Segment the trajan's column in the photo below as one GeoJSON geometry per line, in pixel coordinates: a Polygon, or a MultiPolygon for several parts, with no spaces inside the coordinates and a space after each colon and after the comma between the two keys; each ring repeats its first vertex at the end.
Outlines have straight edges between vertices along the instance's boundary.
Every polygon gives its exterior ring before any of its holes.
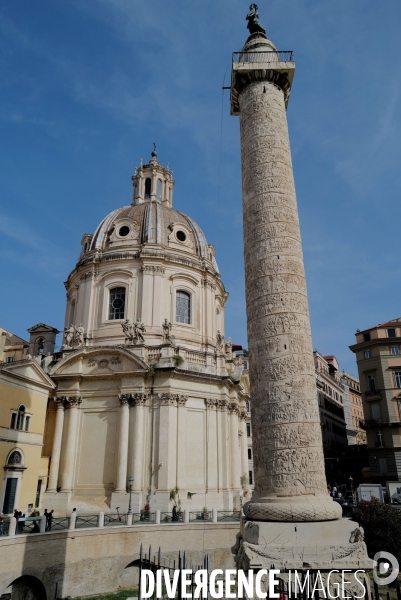
{"type": "Polygon", "coordinates": [[[250,372],[255,488],[253,499],[244,506],[246,521],[236,548],[237,560],[243,567],[267,564],[301,566],[306,563],[321,567],[346,556],[346,563],[356,568],[367,558],[361,530],[350,535],[358,527],[354,522],[343,520],[341,507],[327,493],[312,347],[307,295],[299,224],[287,124],[286,113],[295,67],[291,52],[278,52],[260,24],[256,5],[252,4],[247,18],[250,35],[242,50],[234,54],[231,88],[231,114],[240,116],[240,128],[247,316],[250,359],[250,372]]]}

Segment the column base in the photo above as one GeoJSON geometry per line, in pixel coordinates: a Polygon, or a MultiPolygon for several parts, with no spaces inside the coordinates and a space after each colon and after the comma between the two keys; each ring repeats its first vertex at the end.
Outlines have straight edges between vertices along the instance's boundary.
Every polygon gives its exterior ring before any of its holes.
{"type": "Polygon", "coordinates": [[[313,522],[337,520],[342,518],[342,509],[339,503],[335,502],[330,496],[326,495],[322,496],[300,497],[288,498],[283,501],[276,499],[262,501],[252,500],[246,503],[243,508],[245,516],[250,520],[263,521],[294,522],[313,522]]]}
{"type": "Polygon", "coordinates": [[[69,505],[72,496],[72,492],[54,492],[49,490],[44,493],[42,502],[43,510],[46,508],[49,512],[53,509],[56,517],[67,516],[69,515],[71,508],[69,505]]]}
{"type": "MultiPolygon", "coordinates": [[[[129,505],[129,493],[125,491],[119,491],[115,490],[117,491],[112,492],[110,504],[110,512],[114,513],[119,506],[119,513],[127,513],[129,505]]],[[[131,497],[131,507],[132,513],[137,513],[145,507],[142,504],[142,492],[137,492],[133,491],[131,497]]]]}
{"type": "Polygon", "coordinates": [[[368,557],[363,530],[357,523],[347,519],[323,522],[301,522],[297,523],[279,522],[260,522],[243,519],[240,532],[237,536],[237,542],[232,548],[238,568],[246,570],[251,569],[270,569],[273,563],[276,569],[303,569],[342,570],[348,569],[355,570],[360,569],[369,570],[373,568],[373,560],[368,557]]]}

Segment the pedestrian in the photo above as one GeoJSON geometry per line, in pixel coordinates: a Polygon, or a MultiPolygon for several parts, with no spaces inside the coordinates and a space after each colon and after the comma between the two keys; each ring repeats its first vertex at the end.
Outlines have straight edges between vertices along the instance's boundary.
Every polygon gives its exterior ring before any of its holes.
{"type": "Polygon", "coordinates": [[[4,535],[3,534],[4,521],[4,517],[3,513],[0,513],[0,536],[4,535]]]}
{"type": "Polygon", "coordinates": [[[46,527],[46,531],[50,532],[52,527],[52,523],[54,510],[53,509],[48,513],[47,514],[46,527]]]}
{"type": "Polygon", "coordinates": [[[23,533],[24,525],[24,521],[21,520],[26,516],[22,514],[22,511],[17,511],[18,516],[17,517],[18,530],[21,534],[23,533]]]}
{"type": "Polygon", "coordinates": [[[172,510],[172,521],[176,521],[178,520],[177,511],[177,507],[175,504],[172,510]]]}

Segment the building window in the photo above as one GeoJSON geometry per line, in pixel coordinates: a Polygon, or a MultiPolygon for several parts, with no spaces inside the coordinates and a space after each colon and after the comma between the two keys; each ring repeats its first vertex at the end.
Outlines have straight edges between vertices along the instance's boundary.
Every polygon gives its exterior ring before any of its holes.
{"type": "Polygon", "coordinates": [[[21,465],[22,463],[22,457],[21,453],[18,450],[14,450],[10,455],[7,462],[7,465],[13,466],[16,465],[21,465]]]}
{"type": "Polygon", "coordinates": [[[396,332],[395,328],[389,328],[391,329],[387,329],[387,333],[389,338],[397,337],[396,336],[396,332]]]}
{"type": "Polygon", "coordinates": [[[365,350],[364,355],[365,359],[370,359],[371,357],[371,350],[369,349],[370,350],[365,350]]]}
{"type": "Polygon", "coordinates": [[[375,394],[376,390],[375,389],[375,380],[373,375],[368,375],[367,378],[368,385],[369,391],[371,395],[375,394]]]}
{"type": "Polygon", "coordinates": [[[42,485],[42,479],[39,479],[38,481],[36,493],[35,502],[35,506],[37,509],[40,505],[40,496],[42,485]]]}
{"type": "Polygon", "coordinates": [[[125,312],[125,297],[126,291],[124,287],[120,287],[110,290],[109,310],[108,315],[109,320],[123,319],[125,312]]]}
{"type": "Polygon", "coordinates": [[[161,179],[159,179],[157,180],[156,197],[158,201],[161,201],[162,197],[162,187],[163,183],[161,179]]]}
{"type": "Polygon", "coordinates": [[[248,448],[248,459],[251,460],[252,460],[252,449],[250,448],[248,448]]]}
{"type": "Polygon", "coordinates": [[[19,406],[18,411],[12,411],[11,413],[10,428],[22,431],[29,431],[31,416],[26,414],[26,408],[23,404],[19,406]]]}
{"type": "Polygon", "coordinates": [[[2,512],[5,514],[12,514],[14,508],[17,488],[18,478],[7,478],[2,512]]]}
{"type": "Polygon", "coordinates": [[[190,324],[190,294],[182,291],[177,291],[176,296],[176,321],[182,323],[190,324]]]}
{"type": "Polygon", "coordinates": [[[70,325],[73,324],[74,324],[75,312],[76,303],[74,299],[71,303],[70,310],[70,317],[69,319],[70,325]]]}
{"type": "Polygon", "coordinates": [[[250,412],[250,403],[248,400],[246,403],[246,411],[249,412],[250,412]]]}
{"type": "Polygon", "coordinates": [[[381,431],[377,431],[375,434],[375,446],[378,447],[383,447],[383,438],[382,433],[381,431]]]}
{"type": "Polygon", "coordinates": [[[251,471],[250,470],[248,475],[249,483],[251,486],[253,483],[253,472],[251,471]]]}
{"type": "Polygon", "coordinates": [[[145,199],[150,199],[151,195],[151,180],[150,178],[146,178],[145,181],[145,196],[144,194],[145,199]]]}
{"type": "Polygon", "coordinates": [[[246,423],[247,437],[250,437],[251,435],[251,427],[250,423],[246,423]]]}
{"type": "Polygon", "coordinates": [[[376,402],[371,404],[371,410],[372,418],[373,420],[377,420],[380,419],[381,415],[381,411],[380,406],[378,402],[376,402]]]}
{"type": "Polygon", "coordinates": [[[370,339],[370,332],[365,333],[363,334],[364,340],[365,342],[370,341],[371,337],[370,339]]]}
{"type": "Polygon", "coordinates": [[[395,371],[393,375],[394,375],[394,379],[395,387],[397,388],[401,388],[401,371],[395,371]]]}
{"type": "Polygon", "coordinates": [[[391,346],[390,349],[390,354],[393,355],[399,355],[399,346],[391,346]]]}
{"type": "Polygon", "coordinates": [[[387,463],[386,458],[379,458],[379,470],[381,474],[386,474],[387,472],[387,463]]]}
{"type": "Polygon", "coordinates": [[[11,363],[14,362],[15,357],[11,356],[7,356],[5,359],[6,364],[7,363],[11,363]]]}

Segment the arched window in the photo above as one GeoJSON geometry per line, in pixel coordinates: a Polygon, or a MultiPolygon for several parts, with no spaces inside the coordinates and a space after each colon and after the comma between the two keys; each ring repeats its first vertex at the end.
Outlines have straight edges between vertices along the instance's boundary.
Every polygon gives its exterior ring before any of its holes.
{"type": "Polygon", "coordinates": [[[37,341],[37,354],[42,354],[44,351],[44,338],[39,338],[37,341]]]}
{"type": "Polygon", "coordinates": [[[145,196],[144,194],[145,199],[150,199],[151,195],[151,180],[150,178],[146,178],[145,181],[145,196]]]}
{"type": "Polygon", "coordinates": [[[17,418],[16,429],[18,430],[22,430],[23,428],[24,420],[25,416],[26,408],[24,405],[20,405],[19,410],[18,408],[17,418]]]}
{"type": "Polygon", "coordinates": [[[161,201],[162,197],[162,187],[163,183],[161,179],[158,179],[157,182],[156,197],[158,201],[161,201]]]}
{"type": "Polygon", "coordinates": [[[109,308],[108,315],[109,320],[123,319],[125,314],[125,300],[126,292],[125,288],[121,287],[117,287],[110,290],[109,308]]]}
{"type": "Polygon", "coordinates": [[[22,463],[22,457],[21,453],[17,450],[14,450],[10,455],[7,462],[7,465],[21,465],[22,463]]]}
{"type": "Polygon", "coordinates": [[[25,405],[20,405],[18,409],[11,411],[11,415],[10,428],[22,431],[29,431],[30,422],[31,418],[31,415],[26,414],[26,409],[25,405]]]}
{"type": "Polygon", "coordinates": [[[190,324],[191,309],[190,302],[190,294],[183,291],[177,291],[176,296],[176,321],[182,323],[190,324]]]}

